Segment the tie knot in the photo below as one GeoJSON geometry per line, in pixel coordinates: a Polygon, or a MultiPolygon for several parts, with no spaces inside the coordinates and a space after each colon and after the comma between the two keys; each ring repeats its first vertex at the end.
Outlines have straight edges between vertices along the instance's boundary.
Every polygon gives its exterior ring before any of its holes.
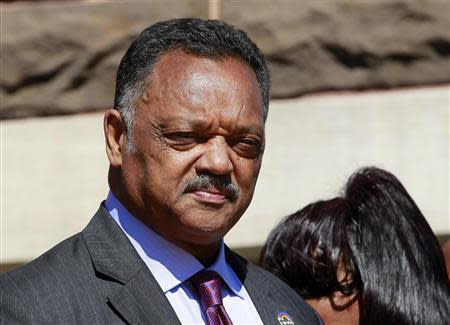
{"type": "Polygon", "coordinates": [[[205,271],[205,270],[197,273],[189,279],[192,284],[197,291],[204,309],[207,310],[209,307],[222,304],[221,283],[221,278],[219,274],[213,271],[205,271]]]}

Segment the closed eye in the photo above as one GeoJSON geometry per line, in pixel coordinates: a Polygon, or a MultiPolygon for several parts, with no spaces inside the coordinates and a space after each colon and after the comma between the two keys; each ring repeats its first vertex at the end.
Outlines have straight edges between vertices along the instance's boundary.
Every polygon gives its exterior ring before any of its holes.
{"type": "Polygon", "coordinates": [[[188,150],[194,147],[196,144],[201,143],[206,141],[206,139],[193,132],[172,132],[170,133],[165,133],[164,136],[168,145],[173,148],[179,150],[188,150]]]}
{"type": "Polygon", "coordinates": [[[235,152],[242,157],[251,159],[258,158],[262,152],[263,147],[263,143],[259,139],[248,137],[244,138],[234,139],[230,144],[235,152]]]}

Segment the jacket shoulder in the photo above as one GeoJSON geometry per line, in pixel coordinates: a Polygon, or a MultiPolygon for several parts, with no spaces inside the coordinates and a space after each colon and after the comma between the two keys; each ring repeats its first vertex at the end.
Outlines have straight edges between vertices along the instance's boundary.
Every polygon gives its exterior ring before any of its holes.
{"type": "Polygon", "coordinates": [[[89,273],[95,274],[92,265],[89,260],[89,255],[80,232],[60,243],[45,253],[29,263],[12,271],[0,275],[0,318],[7,323],[31,323],[48,320],[50,310],[52,322],[65,323],[72,323],[71,315],[64,312],[73,309],[69,305],[77,301],[70,298],[75,294],[83,291],[89,281],[89,273]]]}
{"type": "Polygon", "coordinates": [[[265,286],[265,290],[268,292],[271,292],[273,299],[279,301],[283,301],[286,305],[295,306],[302,316],[302,317],[305,322],[304,324],[322,324],[321,320],[314,310],[304,301],[302,297],[295,292],[291,287],[271,273],[252,263],[249,263],[249,268],[253,269],[252,273],[253,272],[258,275],[261,279],[260,285],[265,286]]]}
{"type": "Polygon", "coordinates": [[[235,252],[229,250],[227,253],[227,258],[244,285],[260,315],[265,324],[279,324],[283,313],[292,318],[295,324],[322,324],[321,320],[312,308],[291,288],[281,280],[269,272],[254,264],[246,260],[235,252]]]}
{"type": "Polygon", "coordinates": [[[82,238],[81,233],[79,233],[61,242],[49,250],[30,262],[18,268],[0,275],[1,283],[17,280],[22,282],[18,284],[21,288],[28,280],[32,280],[33,283],[37,283],[44,273],[54,274],[56,276],[69,271],[69,273],[75,272],[76,268],[72,268],[73,264],[77,264],[75,261],[81,258],[86,258],[85,254],[88,254],[86,247],[82,238]]]}

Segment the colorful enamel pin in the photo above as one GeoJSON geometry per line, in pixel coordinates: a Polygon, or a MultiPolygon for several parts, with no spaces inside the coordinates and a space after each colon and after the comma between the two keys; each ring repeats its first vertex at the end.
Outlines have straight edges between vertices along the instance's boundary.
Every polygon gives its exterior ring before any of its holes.
{"type": "Polygon", "coordinates": [[[286,312],[279,312],[277,317],[280,324],[281,325],[294,325],[294,323],[290,315],[286,312]]]}

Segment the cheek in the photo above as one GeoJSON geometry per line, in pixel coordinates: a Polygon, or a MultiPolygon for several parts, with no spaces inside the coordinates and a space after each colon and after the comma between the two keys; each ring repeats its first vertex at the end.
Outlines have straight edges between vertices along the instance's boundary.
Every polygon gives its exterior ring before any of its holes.
{"type": "Polygon", "coordinates": [[[250,160],[241,158],[237,158],[239,159],[235,162],[235,167],[234,174],[236,175],[237,181],[242,184],[238,184],[244,188],[249,189],[253,188],[256,183],[259,173],[261,165],[261,159],[255,160],[250,160]]]}
{"type": "Polygon", "coordinates": [[[319,314],[323,321],[324,325],[359,325],[359,311],[358,302],[355,303],[348,308],[342,311],[338,311],[334,310],[330,303],[328,298],[322,299],[309,299],[305,301],[319,314]]]}
{"type": "Polygon", "coordinates": [[[126,164],[126,168],[124,168],[124,172],[125,179],[133,183],[142,194],[147,195],[149,191],[157,185],[158,188],[166,185],[164,181],[165,180],[164,175],[168,178],[167,172],[167,165],[162,163],[159,155],[150,150],[143,150],[139,148],[137,152],[133,153],[125,160],[126,164]]]}
{"type": "Polygon", "coordinates": [[[359,304],[357,300],[348,310],[349,316],[351,323],[352,324],[358,325],[359,323],[359,304]]]}
{"type": "Polygon", "coordinates": [[[137,185],[141,182],[144,177],[146,172],[145,168],[145,164],[142,156],[135,154],[130,154],[125,156],[124,157],[123,162],[121,170],[124,176],[124,180],[129,183],[137,185]]]}
{"type": "Polygon", "coordinates": [[[322,319],[324,323],[324,325],[331,325],[335,324],[336,318],[334,311],[329,302],[328,299],[309,299],[305,301],[319,314],[322,319]]]}

